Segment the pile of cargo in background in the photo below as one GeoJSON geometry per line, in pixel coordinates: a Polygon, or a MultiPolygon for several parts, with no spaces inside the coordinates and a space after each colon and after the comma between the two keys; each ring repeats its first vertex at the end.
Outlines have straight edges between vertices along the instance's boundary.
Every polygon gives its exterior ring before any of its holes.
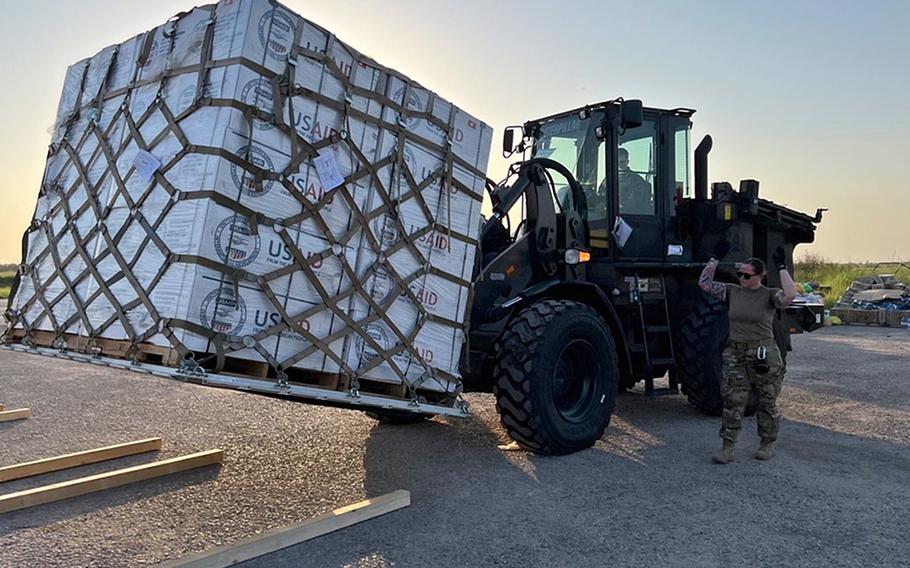
{"type": "Polygon", "coordinates": [[[910,290],[892,274],[864,276],[853,282],[851,286],[840,299],[837,306],[830,312],[846,324],[866,324],[910,328],[910,290]]]}
{"type": "Polygon", "coordinates": [[[491,128],[407,78],[364,57],[325,30],[269,0],[224,1],[181,14],[152,31],[106,49],[68,69],[36,212],[23,244],[23,263],[7,316],[11,323],[8,338],[26,343],[52,339],[54,346],[109,351],[113,339],[124,357],[135,357],[154,345],[169,348],[166,364],[196,361],[217,372],[239,361],[262,363],[256,374],[295,379],[298,368],[347,377],[336,388],[353,388],[359,378],[397,386],[388,392],[403,395],[422,389],[451,395],[460,389],[458,361],[464,339],[491,128]]]}

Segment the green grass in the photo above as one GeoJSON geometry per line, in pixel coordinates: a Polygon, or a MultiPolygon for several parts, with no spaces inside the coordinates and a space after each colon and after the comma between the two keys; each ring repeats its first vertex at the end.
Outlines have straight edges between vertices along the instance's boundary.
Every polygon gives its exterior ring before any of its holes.
{"type": "Polygon", "coordinates": [[[15,270],[8,270],[6,265],[0,267],[0,291],[0,299],[4,299],[8,298],[13,279],[15,274],[15,270]]]}
{"type": "MultiPolygon", "coordinates": [[[[808,254],[796,262],[794,276],[797,282],[815,281],[830,289],[825,295],[825,307],[832,307],[855,280],[863,276],[882,274],[894,274],[902,282],[910,286],[910,269],[896,265],[881,265],[876,268],[875,263],[837,263],[829,262],[821,256],[808,254]]],[[[910,261],[906,261],[904,265],[910,265],[910,261]]]]}

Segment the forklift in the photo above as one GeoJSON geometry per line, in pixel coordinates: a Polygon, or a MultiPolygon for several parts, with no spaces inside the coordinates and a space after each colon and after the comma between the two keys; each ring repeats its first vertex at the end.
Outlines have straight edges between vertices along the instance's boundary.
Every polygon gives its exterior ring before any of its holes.
{"type": "MultiPolygon", "coordinates": [[[[646,108],[641,101],[618,98],[531,121],[504,131],[503,156],[521,155],[502,184],[489,188],[493,215],[483,223],[475,271],[469,333],[462,362],[464,392],[493,392],[504,429],[523,448],[541,454],[565,454],[591,446],[608,427],[617,394],[643,381],[647,395],[683,392],[692,404],[711,415],[721,413],[721,355],[728,335],[727,306],[699,290],[697,283],[701,270],[721,241],[731,251],[719,268],[716,279],[735,283],[735,264],[753,256],[768,261],[773,250],[782,245],[790,268],[795,245],[812,242],[823,208],[812,217],[760,198],[758,181],[742,180],[737,191],[727,182],[714,183],[708,195],[707,158],[713,141],[706,135],[694,152],[694,186],[690,186],[690,135],[694,110],[646,108]],[[667,376],[669,388],[657,389],[654,380],[667,376]]],[[[790,334],[812,331],[823,324],[823,306],[795,304],[775,315],[775,338],[784,354],[790,349],[790,334]]],[[[777,274],[768,274],[768,286],[780,286],[777,274]]]]}

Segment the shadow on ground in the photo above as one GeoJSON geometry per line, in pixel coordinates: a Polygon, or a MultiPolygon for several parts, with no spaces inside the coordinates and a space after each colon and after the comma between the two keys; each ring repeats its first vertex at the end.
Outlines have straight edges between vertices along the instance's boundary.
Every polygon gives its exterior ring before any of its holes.
{"type": "MultiPolygon", "coordinates": [[[[719,447],[719,419],[702,415],[679,397],[648,397],[634,393],[620,396],[612,425],[594,448],[567,456],[547,457],[496,448],[506,440],[488,397],[472,401],[478,414],[468,422],[436,420],[413,427],[374,426],[364,455],[366,495],[376,496],[401,488],[412,492],[412,507],[245,564],[249,567],[280,565],[348,566],[547,565],[600,566],[610,563],[653,565],[660,559],[675,565],[722,566],[763,558],[773,565],[800,564],[799,558],[813,558],[812,565],[830,559],[836,564],[875,561],[857,545],[872,534],[881,543],[907,551],[902,529],[882,516],[881,493],[910,498],[905,481],[910,473],[908,447],[839,432],[784,419],[778,456],[769,463],[750,459],[758,444],[754,419],[746,419],[737,462],[723,467],[711,464],[708,457],[719,447]]],[[[892,499],[885,507],[897,516],[906,506],[892,499]]]]}

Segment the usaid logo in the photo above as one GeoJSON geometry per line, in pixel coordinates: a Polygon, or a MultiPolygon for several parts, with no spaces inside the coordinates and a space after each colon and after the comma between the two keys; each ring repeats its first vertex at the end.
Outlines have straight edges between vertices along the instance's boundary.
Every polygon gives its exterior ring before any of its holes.
{"type": "Polygon", "coordinates": [[[449,251],[449,239],[445,234],[434,231],[429,231],[414,242],[419,246],[420,246],[439,251],[449,251]]]}
{"type": "MultiPolygon", "coordinates": [[[[241,92],[240,98],[242,102],[259,110],[272,115],[274,110],[274,103],[272,87],[270,81],[264,78],[260,77],[248,82],[243,88],[241,92]]],[[[273,124],[267,121],[255,120],[255,125],[258,130],[266,131],[274,128],[273,124]]]]}
{"type": "MultiPolygon", "coordinates": [[[[269,191],[274,183],[274,180],[263,180],[261,186],[261,191],[257,188],[254,177],[244,170],[232,163],[230,167],[231,177],[237,188],[244,192],[247,195],[253,197],[263,196],[269,191]]],[[[270,172],[274,172],[274,165],[268,154],[263,150],[255,146],[245,146],[237,151],[235,155],[240,158],[247,161],[260,168],[270,172]]]]}
{"type": "MultiPolygon", "coordinates": [[[[419,358],[424,364],[429,365],[434,361],[435,355],[433,351],[429,348],[424,346],[416,345],[415,349],[417,352],[419,358]]],[[[408,360],[410,361],[412,357],[408,356],[408,360]]]]}
{"type": "Polygon", "coordinates": [[[216,229],[214,237],[216,252],[223,262],[234,267],[245,267],[252,263],[258,256],[261,246],[260,237],[252,232],[249,221],[241,215],[234,215],[223,220],[216,229]]]}
{"type": "MultiPolygon", "coordinates": [[[[389,333],[382,325],[373,323],[365,326],[363,330],[383,351],[387,351],[393,345],[389,333]]],[[[360,365],[365,365],[373,358],[380,355],[372,346],[368,344],[362,335],[358,334],[357,338],[358,352],[360,352],[360,365]]]]}
{"type": "Polygon", "coordinates": [[[245,324],[247,312],[244,300],[240,296],[236,295],[233,286],[223,286],[209,293],[202,302],[200,310],[200,319],[203,326],[215,332],[230,335],[239,335],[245,324]]]}
{"type": "Polygon", "coordinates": [[[409,287],[411,291],[420,303],[429,311],[435,313],[439,302],[439,295],[425,284],[416,282],[409,287]]]}
{"type": "MultiPolygon", "coordinates": [[[[196,86],[187,86],[179,95],[177,103],[177,114],[186,110],[195,101],[196,93],[196,86]]],[[[214,89],[211,81],[207,78],[203,85],[202,98],[212,98],[214,95],[214,89]]]]}
{"type": "Polygon", "coordinates": [[[373,275],[371,282],[370,297],[377,302],[381,302],[386,299],[392,288],[393,284],[392,280],[388,274],[384,271],[380,270],[373,275]]]}
{"type": "Polygon", "coordinates": [[[203,19],[194,26],[192,32],[192,39],[187,51],[191,54],[195,54],[200,52],[205,39],[206,31],[208,24],[208,20],[203,19]]]}
{"type": "MultiPolygon", "coordinates": [[[[405,87],[401,87],[395,93],[393,101],[403,101],[406,89],[408,93],[407,101],[402,103],[405,108],[409,112],[424,112],[428,110],[421,97],[414,89],[408,89],[405,87]]],[[[405,128],[409,130],[414,130],[418,125],[422,119],[420,118],[408,116],[402,123],[405,128]]],[[[437,136],[446,137],[445,130],[428,120],[425,123],[427,129],[437,136]]],[[[460,143],[463,139],[463,132],[456,130],[453,140],[460,143]]]]}
{"type": "MultiPolygon", "coordinates": [[[[403,101],[402,104],[407,111],[412,112],[425,112],[425,106],[417,92],[413,89],[409,89],[406,87],[401,87],[395,92],[393,100],[398,101],[403,101]],[[406,102],[404,99],[406,90],[408,95],[406,102]]],[[[410,130],[417,126],[421,119],[408,116],[403,122],[404,127],[410,130]]]]}
{"type": "Polygon", "coordinates": [[[383,249],[395,244],[400,239],[400,233],[394,220],[388,215],[381,215],[372,222],[372,227],[374,236],[380,243],[383,249]]]}
{"type": "Polygon", "coordinates": [[[285,61],[290,53],[296,30],[296,22],[287,14],[277,8],[273,8],[262,16],[259,22],[258,29],[259,39],[268,56],[276,60],[285,61]]]}
{"type": "MultiPolygon", "coordinates": [[[[437,171],[429,167],[427,163],[419,163],[415,157],[414,152],[406,145],[403,151],[403,160],[418,186],[428,178],[434,175],[437,171]]],[[[426,191],[429,189],[436,190],[441,190],[444,180],[444,176],[440,176],[437,180],[423,190],[426,191]]],[[[408,185],[406,178],[402,172],[399,177],[399,186],[404,193],[411,189],[408,185]]],[[[441,168],[443,164],[439,162],[436,169],[441,168]]],[[[456,193],[457,189],[451,192],[456,193]]]]}

